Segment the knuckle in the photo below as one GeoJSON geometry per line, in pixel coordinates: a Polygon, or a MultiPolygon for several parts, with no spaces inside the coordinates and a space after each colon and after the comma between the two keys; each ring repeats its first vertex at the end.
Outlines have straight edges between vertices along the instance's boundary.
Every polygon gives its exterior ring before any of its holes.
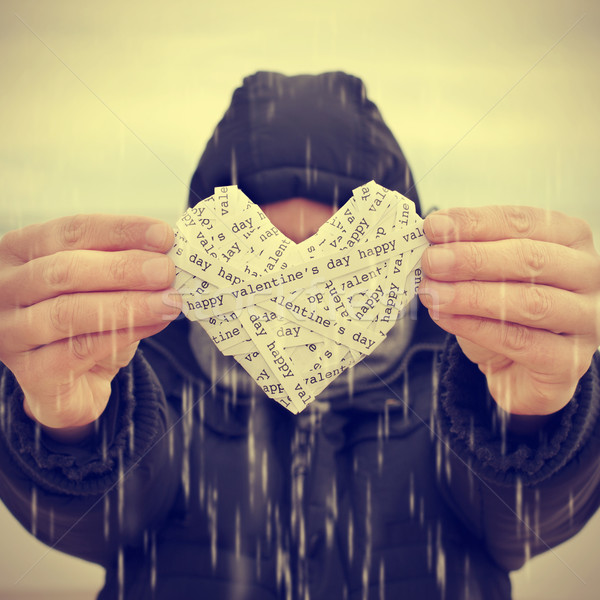
{"type": "Polygon", "coordinates": [[[535,286],[520,286],[521,291],[521,312],[525,317],[534,322],[542,320],[549,316],[552,311],[553,305],[550,295],[544,289],[534,285],[535,286]]]}
{"type": "Polygon", "coordinates": [[[593,246],[594,240],[594,236],[593,231],[588,222],[583,219],[576,217],[572,217],[573,226],[573,230],[578,241],[583,244],[588,244],[593,246]]]}
{"type": "Polygon", "coordinates": [[[22,235],[19,230],[13,230],[6,233],[0,237],[0,255],[4,257],[11,256],[16,254],[15,250],[18,244],[19,239],[22,235]]]}
{"type": "Polygon", "coordinates": [[[137,228],[136,224],[125,219],[117,220],[112,229],[112,234],[113,240],[117,245],[124,246],[128,246],[137,240],[137,228]]]}
{"type": "Polygon", "coordinates": [[[93,351],[94,339],[91,334],[83,334],[70,338],[69,343],[69,347],[72,357],[79,361],[82,361],[88,358],[93,351]]]}
{"type": "Polygon", "coordinates": [[[534,279],[540,276],[550,262],[547,249],[545,245],[531,240],[523,240],[519,247],[519,259],[524,268],[524,276],[531,279],[534,279]]]}
{"type": "Polygon", "coordinates": [[[469,245],[467,260],[468,268],[471,274],[476,277],[480,275],[483,271],[487,261],[487,258],[481,244],[474,243],[469,245]]]}
{"type": "Polygon", "coordinates": [[[67,337],[73,325],[77,301],[72,297],[66,295],[62,295],[52,300],[49,313],[49,324],[55,331],[67,337]]]}
{"type": "Polygon", "coordinates": [[[468,306],[471,311],[477,312],[481,307],[485,306],[484,289],[482,285],[476,282],[472,282],[468,284],[468,293],[466,294],[467,298],[468,306]]]}
{"type": "Polygon", "coordinates": [[[481,226],[481,220],[478,212],[465,208],[454,208],[452,211],[452,218],[458,225],[458,229],[459,237],[468,240],[475,238],[481,226]]]}
{"type": "Polygon", "coordinates": [[[118,284],[122,284],[126,282],[128,274],[131,269],[131,261],[126,256],[120,255],[109,255],[109,265],[108,270],[110,279],[118,284]]]}
{"type": "Polygon", "coordinates": [[[504,217],[508,226],[509,230],[514,231],[522,237],[531,237],[536,227],[537,220],[533,210],[529,207],[511,206],[504,207],[504,217]]]}
{"type": "Polygon", "coordinates": [[[501,339],[502,344],[510,350],[516,352],[524,352],[530,350],[533,343],[532,332],[527,327],[511,323],[505,323],[502,328],[501,339]]]}
{"type": "Polygon", "coordinates": [[[60,242],[66,250],[67,249],[76,248],[82,246],[84,241],[87,237],[91,227],[91,220],[89,216],[85,215],[75,215],[75,216],[65,219],[59,229],[59,236],[60,242]]]}
{"type": "Polygon", "coordinates": [[[76,256],[72,253],[68,253],[60,252],[49,257],[42,271],[41,277],[43,282],[52,289],[65,289],[76,267],[76,256]]]}
{"type": "Polygon", "coordinates": [[[114,311],[117,322],[126,323],[128,327],[133,327],[136,310],[139,300],[137,295],[127,294],[121,294],[115,301],[114,311]]]}

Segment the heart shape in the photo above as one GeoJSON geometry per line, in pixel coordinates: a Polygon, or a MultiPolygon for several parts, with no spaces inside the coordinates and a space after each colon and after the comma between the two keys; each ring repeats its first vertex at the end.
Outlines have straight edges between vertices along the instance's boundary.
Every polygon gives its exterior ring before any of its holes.
{"type": "Polygon", "coordinates": [[[282,234],[269,220],[260,208],[235,186],[216,188],[214,194],[186,211],[176,224],[174,245],[169,254],[176,264],[175,287],[183,296],[183,312],[190,320],[198,320],[223,354],[233,356],[253,378],[266,394],[293,412],[300,412],[338,376],[368,355],[382,342],[396,321],[403,317],[421,279],[420,258],[428,243],[413,201],[372,181],[355,189],[352,198],[309,238],[297,244],[282,234]]]}

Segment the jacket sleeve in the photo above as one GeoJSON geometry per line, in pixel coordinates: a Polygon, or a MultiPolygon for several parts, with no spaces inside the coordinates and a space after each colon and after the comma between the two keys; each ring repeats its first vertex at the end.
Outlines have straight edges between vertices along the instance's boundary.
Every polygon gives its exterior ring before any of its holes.
{"type": "Polygon", "coordinates": [[[84,559],[106,565],[117,556],[119,548],[124,545],[138,545],[142,543],[145,529],[160,519],[169,510],[178,488],[180,469],[172,466],[180,458],[179,435],[172,424],[177,421],[151,368],[139,350],[130,364],[119,372],[113,381],[111,397],[107,409],[97,423],[94,435],[79,445],[61,444],[44,435],[23,412],[23,395],[12,373],[0,363],[0,498],[24,527],[49,546],[84,559]]]}
{"type": "Polygon", "coordinates": [[[494,401],[488,393],[485,378],[476,366],[465,357],[455,339],[451,337],[442,356],[437,410],[438,440],[446,468],[439,471],[442,491],[457,515],[486,545],[491,555],[500,566],[508,570],[519,569],[528,558],[547,550],[571,537],[581,529],[600,505],[600,414],[599,357],[597,352],[589,369],[580,381],[576,393],[568,405],[538,432],[530,436],[519,436],[508,433],[494,401]]]}

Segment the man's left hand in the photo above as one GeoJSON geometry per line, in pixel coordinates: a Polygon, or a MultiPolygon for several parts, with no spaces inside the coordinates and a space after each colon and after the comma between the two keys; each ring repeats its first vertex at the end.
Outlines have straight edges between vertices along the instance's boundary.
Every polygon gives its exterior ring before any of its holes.
{"type": "Polygon", "coordinates": [[[433,213],[425,219],[425,232],[431,244],[422,257],[422,270],[426,276],[419,288],[420,298],[440,327],[455,335],[464,353],[486,376],[489,390],[496,402],[508,413],[527,415],[549,415],[563,408],[573,396],[579,380],[589,367],[593,355],[600,343],[600,257],[595,250],[591,228],[583,221],[554,211],[514,206],[496,206],[479,208],[454,208],[433,213]]]}

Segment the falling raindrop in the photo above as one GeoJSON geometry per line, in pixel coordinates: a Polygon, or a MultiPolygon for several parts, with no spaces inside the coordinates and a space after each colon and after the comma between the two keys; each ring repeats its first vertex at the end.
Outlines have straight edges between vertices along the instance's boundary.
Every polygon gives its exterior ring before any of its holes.
{"type": "Polygon", "coordinates": [[[55,525],[54,510],[55,509],[51,508],[49,510],[49,514],[48,518],[49,522],[49,536],[50,540],[54,540],[55,532],[55,525]]]}
{"type": "Polygon", "coordinates": [[[209,521],[210,538],[211,546],[211,564],[213,571],[216,569],[217,561],[217,518],[218,496],[218,490],[215,488],[211,490],[209,488],[208,499],[207,513],[209,521]]]}
{"type": "Polygon", "coordinates": [[[355,370],[353,369],[348,369],[346,372],[346,377],[348,392],[348,399],[350,402],[353,398],[354,384],[354,376],[355,370]]]}
{"type": "MultiPolygon", "coordinates": [[[[5,433],[9,428],[7,415],[9,411],[6,410],[6,403],[0,401],[0,426],[5,433]]],[[[6,393],[6,388],[7,370],[3,370],[0,376],[0,397],[5,398],[9,396],[6,393]]]]}
{"type": "Polygon", "coordinates": [[[155,593],[157,580],[157,563],[156,540],[156,534],[153,530],[150,535],[150,585],[153,598],[155,593]]]}
{"type": "Polygon", "coordinates": [[[442,542],[441,533],[442,530],[440,521],[437,525],[436,544],[436,580],[441,592],[442,600],[445,596],[446,582],[446,563],[445,554],[442,542]]]}
{"type": "MultiPolygon", "coordinates": [[[[266,539],[270,545],[271,544],[272,536],[272,505],[270,500],[268,500],[267,505],[266,517],[265,534],[266,539]]],[[[276,519],[278,516],[278,511],[276,511],[276,519]]]]}
{"type": "Polygon", "coordinates": [[[574,521],[573,520],[574,512],[574,500],[573,493],[574,492],[570,491],[569,496],[569,501],[568,505],[569,517],[570,522],[574,521]]]}
{"type": "Polygon", "coordinates": [[[110,533],[110,498],[109,494],[105,494],[104,499],[104,507],[103,505],[104,513],[104,525],[103,532],[105,541],[108,541],[110,533]]]}
{"type": "Polygon", "coordinates": [[[169,429],[167,436],[168,446],[168,450],[169,460],[172,462],[174,458],[175,452],[174,441],[174,429],[169,429]]]}
{"type": "Polygon", "coordinates": [[[117,499],[117,508],[119,531],[123,531],[124,519],[124,512],[125,492],[124,494],[125,481],[122,451],[119,451],[118,464],[117,499]]]}
{"type": "Polygon", "coordinates": [[[517,526],[520,530],[523,523],[523,490],[521,478],[517,478],[515,488],[515,512],[517,519],[517,526]]]}
{"type": "Polygon", "coordinates": [[[443,450],[441,440],[437,437],[435,444],[435,469],[436,479],[439,481],[441,477],[442,458],[443,450]]]}
{"type": "Polygon", "coordinates": [[[231,151],[230,176],[232,185],[238,185],[237,163],[235,149],[232,145],[231,151]]]}
{"type": "Polygon", "coordinates": [[[182,394],[182,409],[183,447],[181,467],[181,479],[184,495],[184,500],[187,506],[190,495],[190,449],[192,437],[193,421],[193,392],[192,387],[188,381],[183,385],[182,394]]]}
{"type": "Polygon", "coordinates": [[[540,490],[536,488],[534,496],[534,512],[533,516],[534,524],[534,531],[537,536],[541,535],[540,522],[540,490]]]}
{"type": "Polygon", "coordinates": [[[100,445],[100,450],[103,462],[106,462],[108,458],[108,452],[107,433],[107,429],[103,427],[102,434],[100,445]]]}
{"type": "Polygon", "coordinates": [[[403,420],[407,419],[409,415],[409,400],[410,396],[409,387],[409,373],[408,369],[405,369],[402,385],[402,414],[403,420]]]}
{"type": "Polygon", "coordinates": [[[241,555],[241,515],[239,505],[236,507],[235,520],[235,555],[238,560],[241,555]]]}
{"type": "Polygon", "coordinates": [[[31,532],[33,536],[36,536],[37,530],[38,503],[37,500],[37,488],[34,484],[31,489],[30,513],[31,521],[31,532]]]}
{"type": "Polygon", "coordinates": [[[326,535],[326,545],[329,550],[333,547],[335,526],[338,516],[338,509],[337,486],[335,477],[332,482],[332,488],[331,492],[327,497],[327,504],[326,535]]]}
{"type": "Polygon", "coordinates": [[[128,441],[130,457],[134,455],[135,445],[135,424],[133,420],[131,420],[128,427],[128,441]]]}
{"type": "Polygon", "coordinates": [[[350,565],[353,561],[354,547],[354,536],[353,515],[352,510],[350,510],[348,520],[348,558],[350,565]]]}
{"type": "Polygon", "coordinates": [[[263,448],[262,452],[261,469],[261,475],[262,491],[263,497],[267,497],[268,483],[268,472],[269,474],[268,465],[268,454],[267,450],[263,448]]]}
{"type": "Polygon", "coordinates": [[[231,397],[232,405],[235,406],[237,405],[238,395],[237,397],[238,391],[238,369],[232,369],[229,371],[230,381],[231,397]]]}
{"type": "MultiPolygon", "coordinates": [[[[389,439],[390,431],[390,420],[389,415],[390,409],[390,405],[386,402],[384,409],[384,427],[383,431],[385,439],[387,440],[389,439]]],[[[403,406],[405,406],[404,403],[403,406]]]]}
{"type": "Polygon", "coordinates": [[[444,459],[445,475],[446,480],[450,485],[452,472],[451,467],[451,463],[449,459],[447,446],[443,446],[444,459]]]}
{"type": "Polygon", "coordinates": [[[383,415],[379,413],[378,417],[377,434],[377,457],[378,473],[381,475],[383,471],[383,454],[384,438],[384,434],[383,415]]]}
{"type": "Polygon", "coordinates": [[[307,188],[310,189],[312,184],[311,169],[311,141],[310,137],[306,137],[305,156],[305,175],[307,188]]]}
{"type": "Polygon", "coordinates": [[[261,575],[261,542],[260,537],[257,537],[256,544],[256,556],[255,560],[256,566],[256,579],[260,581],[261,575]]]}
{"type": "Polygon", "coordinates": [[[344,86],[340,86],[340,100],[342,107],[345,107],[347,102],[346,89],[344,86]]]}
{"type": "Polygon", "coordinates": [[[336,180],[334,184],[333,193],[333,213],[337,212],[339,208],[339,188],[337,180],[336,180]]]}
{"type": "Polygon", "coordinates": [[[36,422],[34,428],[34,446],[36,453],[39,453],[41,437],[41,426],[40,424],[36,422]]]}
{"type": "Polygon", "coordinates": [[[276,578],[277,588],[281,590],[284,580],[284,573],[285,551],[283,545],[283,538],[279,512],[279,506],[275,506],[276,544],[276,578]]]}
{"type": "Polygon", "coordinates": [[[431,573],[433,566],[433,542],[432,538],[431,525],[427,525],[427,568],[431,573]]]}
{"type": "Polygon", "coordinates": [[[372,557],[372,524],[371,487],[370,481],[368,478],[366,489],[366,502],[365,525],[365,544],[363,565],[362,574],[362,582],[363,600],[368,600],[369,582],[369,576],[372,557]]]}
{"type": "Polygon", "coordinates": [[[118,565],[117,569],[118,583],[118,596],[119,600],[124,600],[124,583],[125,578],[124,559],[124,554],[123,547],[119,544],[118,553],[118,565]]]}
{"type": "Polygon", "coordinates": [[[204,383],[201,383],[198,392],[198,397],[196,402],[198,410],[198,415],[199,421],[198,425],[200,442],[204,440],[204,431],[205,409],[205,396],[204,383]]]}
{"type": "Polygon", "coordinates": [[[470,578],[470,555],[467,553],[465,556],[464,573],[465,571],[464,580],[465,585],[464,592],[464,600],[469,600],[470,596],[470,584],[469,586],[470,578]]]}

